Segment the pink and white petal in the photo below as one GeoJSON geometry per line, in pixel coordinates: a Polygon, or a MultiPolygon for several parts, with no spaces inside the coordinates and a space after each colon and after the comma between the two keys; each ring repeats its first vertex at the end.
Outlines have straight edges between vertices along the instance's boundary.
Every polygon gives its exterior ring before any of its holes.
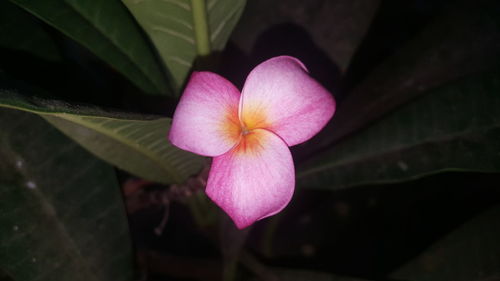
{"type": "Polygon", "coordinates": [[[230,216],[240,230],[259,220],[275,214],[282,210],[290,201],[294,191],[295,179],[293,161],[289,150],[285,142],[272,132],[262,129],[256,129],[246,135],[238,145],[225,154],[214,158],[208,178],[206,192],[208,196],[230,216]]]}
{"type": "Polygon", "coordinates": [[[240,94],[237,88],[230,82],[224,78],[214,73],[208,72],[194,72],[191,77],[182,96],[174,114],[172,125],[168,137],[172,144],[182,149],[206,156],[217,156],[223,154],[231,149],[238,142],[239,138],[240,123],[238,117],[238,109],[240,94]]]}
{"type": "Polygon", "coordinates": [[[311,138],[325,126],[334,114],[336,105],[332,95],[314,79],[310,77],[306,68],[298,59],[286,56],[272,58],[260,64],[251,71],[244,85],[240,102],[240,118],[248,128],[266,128],[276,133],[290,146],[304,142],[311,138]]]}

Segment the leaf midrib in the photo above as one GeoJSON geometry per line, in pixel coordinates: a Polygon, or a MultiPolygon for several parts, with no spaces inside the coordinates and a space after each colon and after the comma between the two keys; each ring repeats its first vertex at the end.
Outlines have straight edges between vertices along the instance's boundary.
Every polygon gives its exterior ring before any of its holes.
{"type": "MultiPolygon", "coordinates": [[[[174,169],[166,163],[159,157],[156,157],[156,153],[151,153],[150,150],[146,150],[140,149],[140,146],[133,142],[129,141],[125,138],[121,138],[119,134],[114,134],[107,131],[100,126],[96,126],[91,122],[87,122],[83,121],[83,118],[91,118],[121,121],[140,122],[147,122],[150,120],[123,119],[108,117],[102,117],[98,116],[74,114],[61,112],[62,113],[51,113],[24,108],[8,104],[0,104],[0,107],[15,109],[39,115],[42,117],[47,116],[60,118],[64,120],[78,124],[102,134],[128,146],[144,155],[158,165],[161,169],[165,171],[168,176],[177,182],[181,180],[175,173],[171,173],[168,169],[172,169],[172,171],[176,171],[178,169],[174,169]]],[[[165,118],[165,122],[167,122],[168,118],[165,118]]]]}
{"type": "MultiPolygon", "coordinates": [[[[74,256],[78,266],[79,265],[84,268],[86,273],[95,281],[99,281],[99,279],[90,266],[87,261],[82,254],[79,248],[69,233],[65,225],[61,223],[62,219],[59,213],[53,206],[52,202],[48,200],[45,194],[39,188],[35,188],[30,190],[35,196],[39,198],[38,202],[40,202],[40,208],[44,216],[48,217],[53,224],[57,227],[58,231],[64,239],[63,240],[69,252],[74,256]]],[[[14,126],[9,129],[9,131],[15,130],[15,128],[19,126],[14,126]]],[[[26,178],[26,170],[23,173],[23,178],[26,178]]]]}
{"type": "MultiPolygon", "coordinates": [[[[166,163],[159,157],[154,153],[151,152],[151,150],[141,149],[141,146],[134,142],[129,140],[128,138],[124,138],[119,134],[111,130],[106,130],[92,122],[88,122],[83,120],[83,116],[79,116],[64,114],[46,114],[48,115],[66,120],[80,125],[93,130],[126,145],[136,151],[139,152],[158,165],[161,169],[165,171],[168,176],[177,182],[181,179],[174,174],[168,170],[177,170],[166,163]]],[[[89,118],[124,121],[123,120],[103,117],[97,117],[93,116],[89,118]]],[[[127,120],[125,121],[138,122],[148,122],[143,120],[127,120]]]]}
{"type": "MultiPolygon", "coordinates": [[[[20,110],[26,112],[37,114],[44,114],[48,115],[63,114],[92,118],[103,118],[115,120],[142,121],[150,121],[165,118],[159,115],[143,115],[135,113],[121,112],[115,112],[118,114],[126,114],[131,116],[116,117],[112,116],[114,114],[107,111],[104,111],[99,108],[86,107],[77,105],[81,109],[89,111],[94,113],[83,113],[76,110],[71,110],[67,104],[63,105],[69,108],[63,108],[51,110],[42,107],[39,105],[33,104],[31,100],[27,100],[21,95],[14,91],[7,89],[0,89],[0,107],[20,110]],[[25,104],[19,103],[17,104],[12,102],[13,99],[2,99],[1,94],[6,92],[18,95],[14,97],[22,100],[25,104]]],[[[50,100],[35,99],[34,102],[41,101],[47,102],[50,100]]],[[[42,105],[41,106],[53,106],[51,105],[42,105]]]]}
{"type": "Polygon", "coordinates": [[[51,203],[42,192],[38,189],[34,189],[35,193],[40,198],[40,202],[42,205],[42,210],[45,210],[44,214],[45,212],[49,217],[50,211],[55,215],[52,218],[55,224],[59,231],[58,232],[65,238],[66,242],[65,244],[69,247],[70,252],[74,253],[74,256],[76,256],[76,260],[86,271],[89,276],[93,277],[94,280],[98,281],[99,279],[95,274],[91,267],[83,256],[80,250],[75,242],[71,237],[65,225],[60,221],[62,220],[57,210],[53,207],[51,203]]]}

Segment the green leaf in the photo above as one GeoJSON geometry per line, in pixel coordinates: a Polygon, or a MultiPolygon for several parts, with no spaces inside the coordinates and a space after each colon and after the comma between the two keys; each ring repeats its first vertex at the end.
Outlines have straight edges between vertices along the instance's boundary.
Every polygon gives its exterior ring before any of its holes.
{"type": "Polygon", "coordinates": [[[445,14],[437,18],[431,23],[414,39],[378,67],[360,84],[351,91],[348,96],[339,106],[329,130],[318,146],[324,147],[360,129],[393,110],[419,96],[427,93],[432,89],[446,83],[465,76],[483,71],[500,63],[500,18],[498,14],[500,10],[500,2],[495,0],[480,0],[473,3],[468,0],[449,8],[445,14]]]}
{"type": "Polygon", "coordinates": [[[423,281],[445,280],[464,281],[492,281],[499,280],[500,276],[500,229],[500,207],[497,206],[481,214],[452,232],[442,239],[438,241],[423,253],[393,273],[391,277],[404,280],[423,281]]]}
{"type": "Polygon", "coordinates": [[[9,0],[23,8],[84,46],[125,76],[138,87],[147,93],[164,95],[167,91],[165,79],[160,66],[156,60],[154,54],[134,20],[119,0],[95,1],[61,0],[32,1],[28,0],[9,0]]]}
{"type": "Polygon", "coordinates": [[[145,0],[141,1],[131,0],[122,0],[152,40],[174,80],[174,88],[178,91],[184,83],[197,55],[208,55],[210,51],[219,51],[223,49],[244,8],[246,0],[207,0],[205,6],[205,0],[145,0]]]}
{"type": "MultiPolygon", "coordinates": [[[[273,0],[271,5],[268,0],[253,0],[248,2],[247,6],[231,38],[237,46],[248,54],[252,52],[261,36],[272,27],[292,23],[298,26],[297,32],[304,28],[304,38],[311,37],[313,44],[317,44],[339,68],[342,73],[347,69],[352,58],[367,32],[379,6],[381,0],[337,0],[333,1],[315,0],[304,1],[300,0],[273,0]]],[[[304,54],[304,46],[309,42],[303,41],[299,44],[300,54],[308,57],[312,54],[304,54]]],[[[293,47],[285,50],[294,50],[293,47]]],[[[318,60],[322,58],[314,57],[318,60]]],[[[290,42],[297,39],[293,38],[290,42]]]]}
{"type": "Polygon", "coordinates": [[[442,171],[465,171],[500,172],[500,107],[500,70],[472,77],[439,88],[392,113],[370,127],[345,140],[311,161],[304,167],[300,168],[297,177],[299,184],[308,187],[335,189],[356,185],[407,180],[442,171]]]}
{"type": "Polygon", "coordinates": [[[171,145],[167,139],[167,134],[170,127],[171,119],[122,113],[115,113],[105,112],[97,108],[92,108],[69,105],[61,102],[51,101],[25,97],[12,90],[0,90],[0,107],[6,107],[35,113],[44,118],[68,136],[98,157],[122,169],[145,179],[165,184],[178,183],[185,181],[188,177],[198,172],[204,164],[204,158],[179,149],[171,145]]]}
{"type": "Polygon", "coordinates": [[[57,47],[49,35],[36,20],[27,13],[13,4],[7,1],[0,1],[0,47],[10,49],[23,51],[50,61],[56,61],[60,59],[60,56],[57,47]]]}
{"type": "Polygon", "coordinates": [[[51,281],[66,280],[105,281],[111,280],[124,281],[133,279],[133,255],[125,212],[115,173],[112,167],[97,159],[63,135],[36,115],[8,109],[0,109],[0,195],[2,199],[0,205],[0,268],[14,281],[46,280],[51,281]]]}

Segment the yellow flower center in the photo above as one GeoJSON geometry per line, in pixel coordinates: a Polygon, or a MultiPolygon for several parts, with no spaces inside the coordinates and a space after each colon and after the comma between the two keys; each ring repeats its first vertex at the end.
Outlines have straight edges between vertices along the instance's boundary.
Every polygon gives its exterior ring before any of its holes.
{"type": "Polygon", "coordinates": [[[237,113],[233,110],[227,114],[226,122],[223,127],[224,134],[229,139],[237,144],[234,149],[239,152],[246,153],[254,151],[261,146],[258,136],[260,134],[255,134],[253,130],[267,127],[266,118],[262,111],[256,110],[247,110],[241,121],[239,119],[237,113]]]}

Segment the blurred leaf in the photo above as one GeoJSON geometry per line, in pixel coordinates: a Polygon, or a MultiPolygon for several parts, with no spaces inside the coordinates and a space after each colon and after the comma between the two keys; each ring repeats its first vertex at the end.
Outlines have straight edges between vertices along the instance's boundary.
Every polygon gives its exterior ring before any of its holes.
{"type": "Polygon", "coordinates": [[[425,175],[445,171],[467,171],[500,172],[500,107],[500,71],[495,71],[446,85],[399,109],[368,128],[348,138],[311,161],[299,170],[297,177],[299,184],[306,187],[333,189],[362,184],[400,181],[412,179],[425,175]]]}
{"type": "Polygon", "coordinates": [[[251,226],[243,230],[237,229],[233,221],[229,217],[225,215],[219,215],[219,229],[218,233],[220,242],[220,250],[222,254],[223,266],[223,280],[235,280],[239,258],[243,251],[249,233],[253,227],[251,226]]]}
{"type": "Polygon", "coordinates": [[[112,167],[98,160],[37,116],[9,109],[0,109],[0,193],[2,199],[0,205],[0,268],[15,281],[45,280],[49,281],[86,280],[84,281],[133,280],[133,256],[124,207],[114,171],[112,167]]]}
{"type": "Polygon", "coordinates": [[[8,1],[0,1],[0,47],[23,51],[50,61],[56,61],[60,59],[60,56],[56,46],[46,31],[28,14],[8,1]]]}
{"type": "Polygon", "coordinates": [[[1,266],[0,268],[0,281],[12,281],[12,279],[11,279],[3,272],[2,271],[1,266]]]}
{"type": "Polygon", "coordinates": [[[309,270],[292,269],[284,268],[270,268],[265,275],[267,279],[258,278],[248,279],[251,280],[275,280],[298,281],[367,281],[369,280],[340,276],[329,273],[309,270]]]}
{"type": "Polygon", "coordinates": [[[482,0],[473,2],[465,1],[448,10],[446,14],[438,18],[426,28],[413,40],[393,56],[383,63],[358,86],[347,97],[339,106],[333,120],[325,132],[321,142],[318,146],[324,147],[356,131],[398,107],[433,88],[458,78],[487,69],[497,64],[500,60],[500,2],[495,0],[482,0]]]}
{"type": "MultiPolygon", "coordinates": [[[[312,0],[308,1],[296,0],[276,0],[270,5],[268,0],[251,0],[248,4],[239,23],[236,28],[232,38],[239,48],[249,54],[261,35],[271,27],[279,24],[292,23],[301,27],[310,35],[315,44],[325,51],[328,55],[338,66],[342,72],[346,70],[352,57],[367,31],[379,5],[380,0],[312,0]]],[[[304,42],[296,42],[302,50],[304,42]]]]}
{"type": "Polygon", "coordinates": [[[171,145],[167,139],[167,134],[170,127],[171,119],[152,116],[144,116],[133,114],[105,112],[97,108],[89,108],[76,106],[54,101],[50,101],[24,97],[16,92],[9,90],[0,90],[0,107],[13,108],[38,114],[75,141],[100,158],[122,169],[145,179],[166,184],[182,182],[200,170],[204,162],[204,158],[179,149],[171,145]]]}
{"type": "Polygon", "coordinates": [[[212,51],[221,51],[224,47],[245,6],[246,0],[206,0],[206,6],[208,22],[195,23],[193,2],[205,2],[205,0],[144,0],[140,1],[134,0],[122,0],[152,40],[174,80],[174,86],[177,91],[182,87],[197,55],[197,48],[201,44],[196,40],[195,32],[203,32],[203,27],[208,24],[208,34],[203,34],[209,38],[212,51]]]}
{"type": "Polygon", "coordinates": [[[493,281],[500,280],[500,231],[500,207],[497,206],[483,213],[452,232],[445,237],[434,244],[427,250],[416,258],[405,265],[392,274],[392,277],[399,279],[419,281],[447,280],[462,281],[493,281]]]}
{"type": "Polygon", "coordinates": [[[154,54],[134,20],[119,0],[95,1],[60,0],[31,1],[27,0],[9,0],[23,8],[84,46],[125,76],[138,87],[147,93],[164,95],[167,91],[166,82],[160,66],[156,60],[154,54]]]}

